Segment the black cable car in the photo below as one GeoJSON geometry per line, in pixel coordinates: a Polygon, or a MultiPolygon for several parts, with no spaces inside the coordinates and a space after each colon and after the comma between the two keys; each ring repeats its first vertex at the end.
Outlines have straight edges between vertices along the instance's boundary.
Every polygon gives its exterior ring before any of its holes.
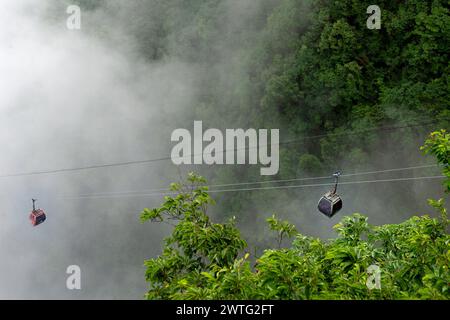
{"type": "Polygon", "coordinates": [[[338,194],[336,194],[339,176],[342,174],[339,171],[332,175],[335,177],[335,184],[334,189],[328,192],[324,195],[322,197],[319,201],[318,204],[318,210],[330,218],[342,208],[343,204],[342,200],[338,194]]]}

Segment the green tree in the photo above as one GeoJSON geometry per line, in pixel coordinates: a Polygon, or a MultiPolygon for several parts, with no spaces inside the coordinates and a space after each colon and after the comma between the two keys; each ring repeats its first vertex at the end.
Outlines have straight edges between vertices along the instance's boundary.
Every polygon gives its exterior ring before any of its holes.
{"type": "Polygon", "coordinates": [[[183,185],[175,183],[171,185],[171,191],[177,194],[173,196],[166,196],[165,201],[161,207],[150,210],[145,208],[141,215],[141,221],[148,221],[162,222],[167,219],[178,221],[171,236],[165,240],[165,247],[162,255],[156,259],[147,260],[145,264],[147,268],[146,278],[151,284],[151,288],[147,294],[148,299],[174,299],[185,293],[194,297],[200,297],[202,285],[209,278],[204,276],[216,268],[227,268],[233,266],[240,250],[246,246],[245,241],[241,239],[239,232],[234,225],[234,218],[224,224],[212,223],[206,213],[207,207],[214,202],[207,192],[207,188],[200,185],[206,181],[201,177],[190,172],[187,180],[187,184],[183,185]]]}
{"type": "Polygon", "coordinates": [[[271,230],[277,232],[277,238],[278,248],[281,248],[282,243],[284,238],[286,237],[291,238],[297,234],[298,233],[294,225],[285,220],[285,221],[278,219],[275,214],[271,217],[266,219],[266,221],[268,224],[271,230]]]}
{"type": "Polygon", "coordinates": [[[438,219],[427,216],[413,217],[400,224],[369,226],[367,217],[360,214],[345,217],[335,227],[339,237],[327,241],[311,238],[298,233],[293,225],[286,221],[281,221],[274,216],[268,219],[269,226],[279,234],[279,249],[266,249],[260,257],[255,257],[255,264],[251,263],[250,254],[244,252],[246,244],[234,224],[234,219],[225,223],[212,223],[206,213],[207,206],[213,203],[207,192],[207,188],[201,185],[206,181],[201,177],[190,173],[187,184],[173,184],[171,188],[175,195],[165,197],[165,201],[159,208],[142,210],[141,221],[156,221],[178,220],[170,237],[165,240],[165,246],[161,256],[146,261],[146,278],[150,286],[145,298],[152,299],[450,299],[449,289],[450,237],[446,231],[449,222],[443,200],[429,202],[442,216],[438,219]],[[366,284],[368,277],[367,268],[376,264],[381,270],[381,289],[369,289],[366,284]],[[280,248],[282,236],[296,236],[290,248],[280,248]]]}
{"type": "Polygon", "coordinates": [[[443,173],[447,178],[445,182],[446,190],[448,192],[450,192],[450,134],[445,131],[447,130],[439,130],[431,133],[429,137],[421,148],[426,154],[430,154],[434,155],[437,159],[438,163],[443,166],[443,173]]]}

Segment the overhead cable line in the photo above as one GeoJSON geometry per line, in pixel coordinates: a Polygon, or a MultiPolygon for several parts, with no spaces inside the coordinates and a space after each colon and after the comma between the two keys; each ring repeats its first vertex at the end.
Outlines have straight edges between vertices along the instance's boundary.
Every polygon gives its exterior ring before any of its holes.
{"type": "MultiPolygon", "coordinates": [[[[30,176],[61,173],[82,171],[85,170],[136,165],[145,164],[163,161],[172,160],[172,156],[169,156],[156,158],[121,162],[116,162],[103,164],[83,166],[68,168],[64,168],[49,170],[40,170],[24,172],[0,174],[0,178],[6,178],[30,176]]],[[[424,122],[404,125],[385,127],[374,127],[350,132],[330,133],[302,137],[277,143],[272,143],[269,145],[283,145],[306,141],[307,140],[321,138],[331,136],[347,136],[356,135],[373,131],[389,131],[416,127],[420,127],[438,122],[438,120],[424,122]]],[[[247,146],[244,148],[239,148],[216,151],[219,153],[224,153],[228,151],[232,151],[247,150],[259,147],[257,146],[247,146]]],[[[192,156],[200,156],[200,154],[192,154],[174,158],[179,159],[192,158],[192,156]]]]}
{"type": "MultiPolygon", "coordinates": [[[[220,184],[216,184],[206,185],[206,187],[210,188],[227,187],[231,187],[247,185],[265,184],[274,183],[284,183],[302,181],[315,180],[328,179],[331,177],[329,176],[308,177],[304,177],[289,179],[270,180],[256,181],[234,183],[220,184]]],[[[342,174],[341,177],[349,177],[363,175],[368,175],[382,173],[396,172],[419,169],[439,167],[436,163],[432,165],[422,165],[407,167],[387,169],[382,170],[359,172],[347,174],[342,174]]],[[[80,194],[79,196],[107,195],[123,195],[121,194],[147,193],[167,191],[171,190],[168,188],[160,188],[156,189],[150,189],[134,190],[122,191],[100,192],[93,193],[87,194],[80,194]]]]}
{"type": "MultiPolygon", "coordinates": [[[[292,185],[276,186],[260,187],[244,188],[230,189],[210,190],[206,192],[210,193],[240,192],[248,191],[267,190],[292,189],[329,186],[334,185],[331,183],[322,183],[320,184],[310,184],[292,185]]],[[[121,194],[111,195],[98,195],[88,196],[90,195],[83,196],[67,197],[62,197],[62,199],[70,200],[85,199],[108,199],[113,198],[136,197],[169,196],[179,194],[176,192],[166,192],[162,193],[121,194]]],[[[400,178],[388,179],[368,180],[356,181],[340,182],[340,185],[351,185],[358,184],[379,183],[394,182],[407,181],[420,180],[441,179],[446,177],[442,175],[437,176],[428,176],[416,177],[400,178]]]]}

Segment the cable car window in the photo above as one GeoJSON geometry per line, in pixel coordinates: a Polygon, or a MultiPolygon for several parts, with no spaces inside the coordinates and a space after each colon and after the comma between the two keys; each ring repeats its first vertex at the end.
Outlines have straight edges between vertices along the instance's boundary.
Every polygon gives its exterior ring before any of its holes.
{"type": "Polygon", "coordinates": [[[319,204],[319,210],[323,213],[329,214],[331,211],[331,202],[324,198],[322,198],[319,204]]]}

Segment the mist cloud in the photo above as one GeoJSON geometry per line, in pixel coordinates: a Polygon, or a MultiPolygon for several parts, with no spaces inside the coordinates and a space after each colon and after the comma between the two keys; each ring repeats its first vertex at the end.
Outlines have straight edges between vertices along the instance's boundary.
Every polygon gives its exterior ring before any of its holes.
{"type": "MultiPolygon", "coordinates": [[[[1,174],[6,174],[152,158],[165,153],[169,142],[164,133],[172,129],[161,119],[188,106],[194,91],[191,85],[196,72],[186,63],[174,61],[150,64],[133,50],[133,38],[117,47],[117,39],[125,38],[119,25],[102,39],[91,33],[82,31],[84,26],[89,30],[89,20],[109,24],[112,17],[94,12],[85,12],[82,30],[73,32],[65,28],[65,9],[52,20],[47,18],[52,3],[43,1],[14,0],[5,2],[0,13],[0,142],[3,147],[0,168],[1,174]]],[[[2,215],[0,239],[0,298],[140,298],[145,291],[142,266],[144,259],[159,252],[161,239],[166,228],[139,225],[138,214],[143,207],[153,205],[147,200],[97,201],[67,200],[63,198],[93,190],[102,191],[120,188],[139,188],[165,184],[167,180],[161,172],[161,165],[156,164],[150,169],[145,166],[111,168],[103,170],[1,179],[0,184],[2,199],[2,215]],[[65,289],[66,267],[76,263],[81,267],[83,288],[80,292],[65,289]],[[48,219],[45,224],[33,229],[27,220],[31,206],[31,197],[37,197],[39,205],[47,211],[48,219]]]]}

